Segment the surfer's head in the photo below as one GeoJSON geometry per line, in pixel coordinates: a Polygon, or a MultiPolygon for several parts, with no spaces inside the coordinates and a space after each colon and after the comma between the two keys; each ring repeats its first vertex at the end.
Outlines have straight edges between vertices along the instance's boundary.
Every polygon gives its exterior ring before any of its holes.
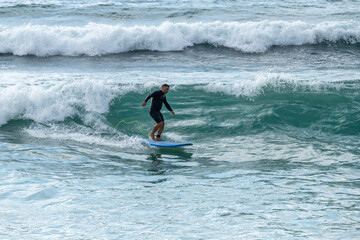
{"type": "Polygon", "coordinates": [[[165,94],[169,91],[170,87],[168,84],[163,84],[161,88],[161,91],[165,94]]]}

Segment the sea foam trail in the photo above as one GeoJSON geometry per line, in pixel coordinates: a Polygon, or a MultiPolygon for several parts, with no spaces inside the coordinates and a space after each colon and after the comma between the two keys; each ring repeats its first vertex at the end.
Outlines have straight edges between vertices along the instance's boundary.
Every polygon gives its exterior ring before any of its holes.
{"type": "Polygon", "coordinates": [[[143,149],[147,148],[143,138],[135,137],[131,137],[121,134],[117,134],[109,137],[105,137],[93,130],[87,128],[83,126],[79,126],[57,125],[50,125],[50,127],[46,127],[38,125],[36,125],[26,129],[24,131],[33,137],[45,139],[51,139],[59,141],[69,141],[81,143],[93,146],[102,146],[116,148],[122,148],[143,149]]]}
{"type": "Polygon", "coordinates": [[[273,46],[287,46],[313,44],[317,44],[325,42],[342,42],[348,44],[355,44],[360,43],[360,24],[353,22],[324,22],[316,24],[312,24],[299,21],[292,22],[280,21],[240,22],[223,22],[217,21],[208,23],[179,23],[165,22],[157,26],[137,26],[110,25],[90,23],[83,27],[65,26],[30,25],[12,27],[1,25],[0,30],[0,53],[5,54],[46,56],[59,55],[70,56],[87,55],[91,56],[111,54],[140,50],[167,51],[179,51],[197,44],[208,44],[226,47],[249,53],[263,53],[273,46]]]}

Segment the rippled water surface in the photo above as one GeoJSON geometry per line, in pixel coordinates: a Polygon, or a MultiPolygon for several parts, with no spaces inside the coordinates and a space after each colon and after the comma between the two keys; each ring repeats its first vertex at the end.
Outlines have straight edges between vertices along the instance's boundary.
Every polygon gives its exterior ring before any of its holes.
{"type": "Polygon", "coordinates": [[[11,1],[0,1],[0,146],[0,239],[357,239],[360,232],[359,192],[360,182],[360,57],[359,1],[240,1],[59,1],[11,1]],[[155,123],[140,103],[152,92],[159,89],[163,83],[171,84],[167,99],[176,114],[174,118],[164,107],[162,111],[166,124],[163,137],[170,141],[192,142],[193,146],[163,149],[148,146],[141,132],[149,133],[155,123]],[[120,124],[114,128],[121,120],[136,123],[120,124]]]}

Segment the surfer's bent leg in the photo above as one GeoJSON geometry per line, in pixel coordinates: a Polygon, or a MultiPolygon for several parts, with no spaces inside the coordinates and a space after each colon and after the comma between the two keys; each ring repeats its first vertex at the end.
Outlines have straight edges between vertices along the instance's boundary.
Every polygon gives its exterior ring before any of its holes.
{"type": "Polygon", "coordinates": [[[160,122],[163,124],[161,125],[160,126],[158,130],[158,133],[157,138],[160,138],[165,126],[165,122],[160,122]]]}
{"type": "Polygon", "coordinates": [[[154,126],[154,127],[151,133],[150,134],[151,139],[157,141],[161,141],[162,139],[160,138],[164,128],[164,124],[165,125],[163,116],[160,111],[156,112],[150,112],[151,117],[158,123],[154,126]],[[158,131],[157,137],[155,139],[155,132],[158,131]]]}

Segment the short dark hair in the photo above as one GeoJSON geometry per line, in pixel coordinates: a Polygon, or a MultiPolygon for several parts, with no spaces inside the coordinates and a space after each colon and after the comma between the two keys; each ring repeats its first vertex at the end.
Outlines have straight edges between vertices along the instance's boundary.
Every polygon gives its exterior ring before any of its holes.
{"type": "Polygon", "coordinates": [[[162,87],[171,87],[167,84],[163,84],[162,87]]]}

